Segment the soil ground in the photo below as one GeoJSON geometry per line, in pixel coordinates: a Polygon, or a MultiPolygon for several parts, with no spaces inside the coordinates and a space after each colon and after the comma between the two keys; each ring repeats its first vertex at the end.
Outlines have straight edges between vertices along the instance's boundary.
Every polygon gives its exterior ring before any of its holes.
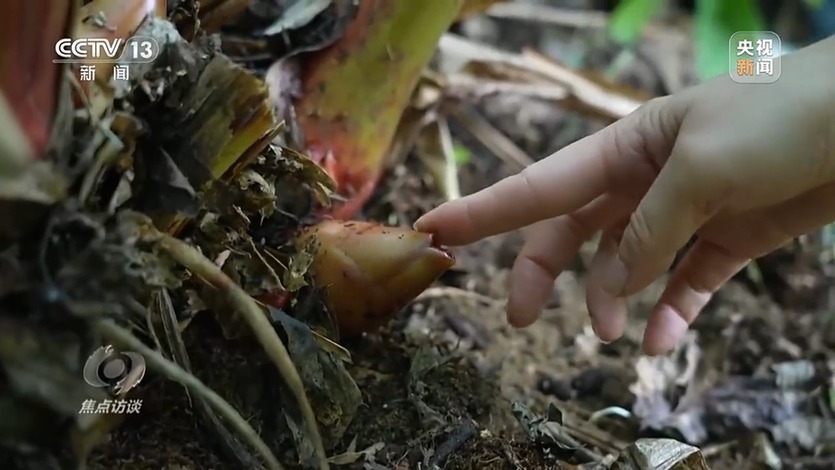
{"type": "MultiPolygon", "coordinates": [[[[590,413],[611,406],[631,407],[634,398],[627,388],[634,381],[643,325],[658,292],[659,285],[632,299],[630,325],[625,338],[603,345],[592,334],[584,301],[582,260],[577,270],[564,273],[555,284],[555,300],[535,325],[519,331],[507,325],[503,308],[506,275],[522,240],[515,234],[484,241],[458,253],[459,267],[426,293],[382,331],[343,345],[352,353],[353,365],[349,370],[362,391],[364,403],[338,449],[345,449],[354,438],[357,451],[384,443],[373,459],[380,467],[352,465],[345,468],[419,468],[446,441],[473,422],[472,436],[451,452],[444,469],[520,469],[561,468],[544,458],[539,446],[530,443],[511,412],[511,402],[520,401],[541,414],[548,403],[556,403],[565,414],[565,423],[581,441],[596,443],[601,454],[618,451],[638,436],[634,425],[616,418],[589,424],[590,413]],[[423,401],[443,418],[439,422],[426,417],[410,398],[407,376],[413,358],[430,344],[452,358],[424,376],[423,401]]],[[[768,364],[810,356],[809,352],[834,348],[835,320],[829,312],[786,310],[769,297],[753,293],[740,281],[735,281],[719,294],[693,328],[717,373],[752,374],[768,364]],[[732,323],[740,328],[732,337],[725,334],[732,323]]],[[[107,444],[95,454],[90,469],[234,469],[216,450],[218,446],[202,429],[181,386],[171,382],[151,381],[144,385],[142,414],[128,419],[107,444]]],[[[214,389],[219,390],[271,441],[280,441],[288,451],[285,462],[292,461],[292,443],[275,431],[280,413],[273,370],[254,340],[227,341],[211,317],[198,318],[185,332],[185,338],[196,375],[214,389]]],[[[710,458],[713,469],[731,468],[746,457],[716,442],[710,458]]],[[[791,468],[830,468],[799,465],[791,468]]],[[[403,195],[405,183],[397,188],[403,195]]]]}
{"type": "MultiPolygon", "coordinates": [[[[426,468],[440,454],[446,469],[513,469],[570,468],[571,455],[550,461],[539,445],[530,443],[510,408],[517,400],[539,414],[552,402],[563,412],[565,429],[600,456],[618,452],[640,435],[634,422],[616,417],[591,421],[591,413],[614,405],[629,410],[635,399],[629,387],[635,381],[643,324],[659,292],[657,285],[631,300],[629,331],[622,340],[602,345],[592,334],[584,301],[584,264],[592,245],[583,252],[574,269],[562,274],[555,285],[554,300],[535,325],[519,331],[508,326],[503,311],[507,273],[523,240],[518,233],[495,237],[456,251],[458,265],[383,330],[343,345],[352,353],[351,373],[363,394],[363,406],[334,453],[341,453],[355,439],[356,451],[377,445],[377,450],[344,468],[426,468]],[[415,355],[424,354],[428,344],[450,358],[423,376],[420,404],[411,396],[407,376],[415,355]]],[[[743,273],[718,295],[693,327],[706,362],[716,376],[735,375],[750,376],[771,364],[791,359],[812,359],[835,350],[835,317],[831,314],[835,296],[825,284],[825,268],[794,252],[782,252],[759,262],[760,279],[743,273]]],[[[91,459],[90,469],[206,470],[234,468],[202,426],[181,386],[149,378],[142,386],[142,413],[129,419],[91,459]]],[[[184,334],[196,376],[221,393],[264,435],[265,441],[287,451],[279,457],[285,462],[294,462],[291,440],[279,422],[281,417],[275,374],[254,340],[227,341],[209,315],[196,319],[184,334]]],[[[543,156],[599,128],[603,125],[541,103],[520,103],[500,97],[483,103],[479,111],[530,155],[543,156]]],[[[388,173],[366,213],[370,218],[404,226],[441,201],[418,160],[412,157],[388,173]]],[[[481,20],[463,25],[464,33],[512,48],[518,45],[578,44],[591,67],[609,67],[615,58],[611,50],[590,48],[588,35],[565,42],[560,33],[546,34],[537,29],[481,20]]],[[[515,171],[462,130],[454,128],[456,140],[471,149],[472,155],[459,169],[463,193],[471,193],[515,171]]],[[[637,57],[621,68],[619,78],[656,94],[692,82],[686,67],[672,79],[664,79],[655,66],[637,57]]],[[[751,455],[740,439],[744,434],[724,434],[704,444],[703,449],[712,469],[736,468],[751,455]]],[[[832,461],[789,447],[779,447],[786,468],[832,468],[832,461]]]]}

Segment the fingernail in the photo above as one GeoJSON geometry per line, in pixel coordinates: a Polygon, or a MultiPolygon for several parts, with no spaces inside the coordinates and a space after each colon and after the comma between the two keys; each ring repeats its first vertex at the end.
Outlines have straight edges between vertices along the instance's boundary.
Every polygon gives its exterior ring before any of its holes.
{"type": "Polygon", "coordinates": [[[601,337],[597,327],[596,322],[592,319],[591,323],[591,327],[597,339],[601,344],[606,345],[610,344],[612,342],[601,339],[601,337]]]}
{"type": "Polygon", "coordinates": [[[652,324],[648,326],[645,334],[644,345],[643,349],[647,355],[658,355],[665,354],[674,349],[678,343],[686,334],[689,328],[688,323],[677,313],[671,308],[667,306],[661,306],[652,318],[652,324]]]}
{"type": "Polygon", "coordinates": [[[615,297],[620,297],[627,281],[628,275],[628,271],[625,265],[621,260],[619,256],[615,256],[606,266],[601,273],[600,286],[606,293],[615,297]]]}

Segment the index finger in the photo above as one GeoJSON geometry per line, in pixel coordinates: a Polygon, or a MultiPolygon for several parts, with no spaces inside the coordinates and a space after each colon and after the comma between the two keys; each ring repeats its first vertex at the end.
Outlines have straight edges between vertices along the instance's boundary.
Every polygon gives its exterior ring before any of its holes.
{"type": "Polygon", "coordinates": [[[615,184],[640,184],[629,175],[636,175],[635,169],[654,169],[654,165],[647,165],[648,161],[666,159],[692,99],[690,95],[684,94],[676,100],[673,95],[652,99],[631,114],[598,132],[582,139],[529,166],[522,171],[476,193],[441,205],[418,219],[414,225],[416,230],[433,233],[438,243],[454,246],[468,244],[483,238],[527,226],[538,221],[571,213],[607,192],[625,188],[613,188],[615,184]]]}
{"type": "Polygon", "coordinates": [[[610,135],[615,131],[611,126],[578,141],[531,165],[520,172],[478,192],[443,204],[420,217],[414,224],[416,230],[433,233],[438,243],[449,245],[464,245],[486,237],[520,228],[542,220],[573,212],[604,193],[607,187],[606,155],[614,153],[614,140],[610,135]]]}

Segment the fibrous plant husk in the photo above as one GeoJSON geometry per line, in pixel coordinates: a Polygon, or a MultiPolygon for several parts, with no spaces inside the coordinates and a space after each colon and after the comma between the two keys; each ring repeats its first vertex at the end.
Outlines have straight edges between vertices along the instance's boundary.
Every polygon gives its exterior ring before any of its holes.
{"type": "MultiPolygon", "coordinates": [[[[106,22],[72,28],[77,35],[139,35],[155,37],[162,50],[154,62],[130,65],[130,80],[120,83],[105,75],[81,86],[77,73],[57,73],[52,91],[74,88],[56,108],[50,124],[33,125],[19,106],[8,106],[1,117],[13,116],[28,135],[28,143],[13,146],[12,176],[31,172],[22,190],[0,193],[0,204],[12,207],[0,234],[0,384],[0,466],[41,465],[45,468],[65,468],[69,462],[81,463],[123,418],[117,414],[79,414],[84,401],[108,399],[108,392],[85,384],[81,370],[90,352],[109,343],[141,354],[154,375],[183,383],[202,415],[240,465],[251,467],[281,468],[273,450],[224,398],[191,374],[188,355],[179,336],[194,316],[210,309],[229,335],[251,334],[262,346],[283,380],[282,406],[301,464],[326,469],[325,447],[337,442],[357,411],[361,395],[344,367],[341,349],[324,346],[338,338],[339,312],[346,311],[320,283],[323,276],[340,265],[321,254],[341,251],[320,249],[333,243],[356,244],[357,233],[316,239],[319,216],[312,210],[327,205],[335,182],[302,152],[280,143],[294,140],[283,134],[290,126],[276,118],[265,81],[221,52],[219,38],[201,33],[194,2],[180,2],[171,9],[176,25],[158,17],[160,3],[111,1],[75,5],[64,17],[83,22],[78,7],[119,21],[114,30],[106,22]],[[295,319],[292,306],[278,311],[254,299],[265,295],[294,294],[312,291],[313,309],[326,314],[312,317],[337,319],[327,328],[295,319]],[[54,132],[59,117],[73,116],[71,134],[54,132]],[[37,199],[38,189],[57,179],[59,190],[37,199]],[[316,241],[317,249],[307,250],[297,240],[316,241]],[[41,140],[45,127],[53,138],[47,145],[41,140]],[[318,275],[306,272],[311,265],[318,267],[318,275]],[[35,172],[34,159],[44,162],[35,172]]],[[[392,315],[450,266],[450,258],[412,231],[398,230],[386,240],[378,237],[386,231],[373,226],[375,240],[388,243],[391,249],[353,262],[368,283],[407,261],[407,272],[385,302],[376,301],[378,315],[392,315]],[[410,239],[400,244],[395,240],[405,233],[410,239]]],[[[143,397],[154,385],[152,377],[128,392],[127,398],[143,397]]],[[[7,102],[21,87],[3,82],[2,90],[7,102]]],[[[67,35],[55,25],[47,37],[67,35]]],[[[318,226],[329,233],[331,221],[318,226]]],[[[32,52],[44,45],[33,41],[32,52]]]]}

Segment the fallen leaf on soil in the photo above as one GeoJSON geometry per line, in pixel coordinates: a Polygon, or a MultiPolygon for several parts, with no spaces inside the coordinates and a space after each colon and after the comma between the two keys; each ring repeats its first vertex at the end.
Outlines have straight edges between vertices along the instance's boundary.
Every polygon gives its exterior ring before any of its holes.
{"type": "MultiPolygon", "coordinates": [[[[677,401],[677,387],[685,387],[691,384],[702,353],[696,341],[696,334],[691,332],[669,356],[641,357],[635,365],[637,376],[636,382],[629,387],[636,398],[632,411],[644,427],[658,429],[668,426],[673,418],[675,405],[671,401],[677,401]]],[[[690,439],[702,434],[700,422],[691,423],[685,420],[673,426],[686,437],[689,442],[700,442],[701,438],[694,441],[690,439]],[[689,426],[696,426],[699,430],[690,430],[689,426]]]]}
{"type": "Polygon", "coordinates": [[[695,338],[678,348],[672,357],[641,358],[636,365],[638,381],[629,388],[636,396],[633,412],[643,427],[660,431],[675,431],[691,444],[705,443],[709,436],[720,439],[754,431],[769,431],[778,442],[792,442],[810,448],[830,435],[830,426],[818,418],[807,414],[805,408],[812,401],[808,385],[815,376],[813,367],[801,361],[779,364],[772,367],[774,375],[770,377],[729,376],[709,386],[692,382],[694,365],[698,355],[692,352],[695,338]],[[674,359],[676,355],[690,358],[684,362],[687,367],[676,366],[674,359]],[[689,389],[683,395],[676,390],[686,384],[689,389]]]}
{"type": "Polygon", "coordinates": [[[416,352],[412,358],[410,367],[407,378],[409,383],[414,383],[421,380],[428,372],[436,368],[453,359],[452,356],[442,356],[435,347],[429,346],[424,346],[416,352]]]}
{"type": "Polygon", "coordinates": [[[778,422],[768,430],[775,441],[779,443],[796,444],[809,451],[814,450],[819,444],[835,442],[835,423],[831,418],[813,417],[809,416],[783,420],[778,422]]]}
{"type": "Polygon", "coordinates": [[[610,470],[709,470],[706,461],[698,448],[670,439],[640,439],[626,448],[619,456],[617,460],[610,466],[610,470]]]}
{"type": "MultiPolygon", "coordinates": [[[[344,363],[340,357],[320,347],[318,342],[309,327],[303,323],[278,310],[271,309],[271,316],[277,319],[287,338],[287,348],[303,382],[312,406],[315,410],[326,447],[330,447],[339,441],[347,428],[351,423],[362,400],[360,390],[345,368],[344,363]]],[[[312,462],[313,457],[313,447],[308,438],[304,427],[298,418],[295,410],[285,408],[284,415],[296,441],[302,461],[312,462]]]]}
{"type": "Polygon", "coordinates": [[[374,455],[385,447],[385,443],[381,442],[376,443],[363,450],[357,451],[356,448],[357,437],[354,437],[347,449],[344,453],[333,456],[329,458],[329,463],[336,465],[349,465],[363,459],[373,458],[374,455]]]}
{"type": "Polygon", "coordinates": [[[281,146],[277,163],[284,171],[293,176],[296,181],[310,189],[317,199],[318,204],[326,205],[330,203],[332,194],[336,188],[336,184],[332,178],[318,165],[306,156],[292,149],[281,146]]]}
{"type": "Polygon", "coordinates": [[[513,414],[528,436],[530,441],[539,445],[547,452],[560,451],[566,451],[570,453],[583,447],[563,428],[562,412],[554,404],[550,402],[545,416],[537,416],[519,401],[512,404],[513,414]]]}

